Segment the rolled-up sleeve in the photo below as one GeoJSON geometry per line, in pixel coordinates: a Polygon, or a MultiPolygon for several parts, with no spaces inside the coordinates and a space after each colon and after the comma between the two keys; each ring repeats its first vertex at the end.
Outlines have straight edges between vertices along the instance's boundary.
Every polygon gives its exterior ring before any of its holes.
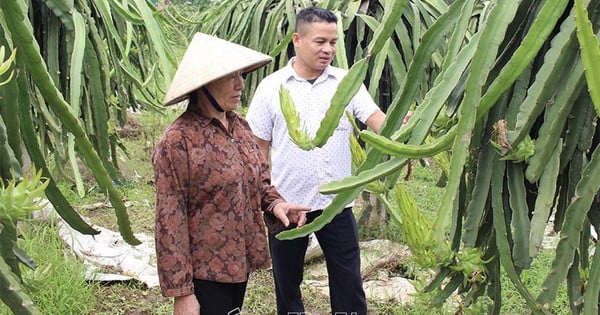
{"type": "Polygon", "coordinates": [[[355,117],[365,124],[369,117],[380,109],[376,103],[375,103],[364,85],[361,85],[359,90],[354,97],[351,102],[352,112],[355,117]]]}

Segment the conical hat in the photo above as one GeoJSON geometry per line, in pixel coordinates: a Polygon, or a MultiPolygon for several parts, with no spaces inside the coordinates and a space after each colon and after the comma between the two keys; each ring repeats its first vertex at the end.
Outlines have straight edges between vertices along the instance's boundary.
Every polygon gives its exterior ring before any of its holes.
{"type": "Polygon", "coordinates": [[[271,57],[246,47],[209,35],[196,32],[182,59],[174,76],[164,101],[165,106],[177,103],[189,97],[190,93],[207,84],[215,80],[236,72],[241,71],[248,73],[253,71],[271,62],[271,57]]]}

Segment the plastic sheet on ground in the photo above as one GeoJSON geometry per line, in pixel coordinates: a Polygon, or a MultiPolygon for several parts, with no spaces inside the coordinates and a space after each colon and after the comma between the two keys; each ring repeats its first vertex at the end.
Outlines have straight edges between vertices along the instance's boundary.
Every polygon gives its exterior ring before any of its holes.
{"type": "Polygon", "coordinates": [[[150,287],[158,286],[158,276],[155,262],[154,237],[141,233],[134,235],[143,243],[134,247],[125,242],[119,233],[96,225],[92,225],[94,229],[101,231],[96,235],[85,235],[73,229],[58,216],[50,203],[34,217],[38,218],[57,218],[60,236],[78,258],[82,260],[88,267],[87,278],[91,280],[104,282],[138,280],[150,287]]]}

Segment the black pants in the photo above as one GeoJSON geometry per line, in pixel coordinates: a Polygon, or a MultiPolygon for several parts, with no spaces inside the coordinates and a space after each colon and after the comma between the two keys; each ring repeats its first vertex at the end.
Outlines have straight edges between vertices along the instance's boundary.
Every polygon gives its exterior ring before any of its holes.
{"type": "MultiPolygon", "coordinates": [[[[366,314],[366,301],[360,271],[360,255],[356,220],[350,208],[346,208],[329,223],[315,234],[324,253],[328,272],[331,310],[332,314],[345,315],[359,315],[366,314]]],[[[276,289],[278,315],[292,315],[303,314],[305,310],[302,300],[300,285],[303,279],[304,265],[304,259],[308,243],[308,237],[299,238],[292,240],[281,241],[274,237],[279,232],[268,235],[273,265],[273,272],[276,289]]],[[[323,211],[315,211],[307,214],[307,223],[312,221],[323,211]]]]}
{"type": "Polygon", "coordinates": [[[237,283],[221,283],[204,280],[194,279],[194,292],[199,302],[202,315],[235,315],[240,314],[246,289],[247,282],[237,283]]]}

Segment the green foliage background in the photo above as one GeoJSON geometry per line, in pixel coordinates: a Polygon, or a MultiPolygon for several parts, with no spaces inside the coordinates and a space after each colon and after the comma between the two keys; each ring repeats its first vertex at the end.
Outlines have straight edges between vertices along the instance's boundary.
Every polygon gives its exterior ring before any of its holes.
{"type": "MultiPolygon", "coordinates": [[[[503,270],[534,313],[551,313],[560,286],[566,282],[572,313],[597,314],[600,289],[600,258],[590,231],[600,228],[600,159],[598,116],[598,39],[600,3],[591,1],[545,0],[540,1],[344,0],[303,1],[299,0],[244,0],[193,2],[158,7],[146,0],[1,0],[0,44],[17,59],[1,58],[0,76],[0,176],[4,182],[18,182],[32,165],[49,179],[45,193],[63,219],[83,233],[98,233],[80,218],[55,184],[57,179],[70,178],[82,197],[88,185],[97,185],[111,200],[122,236],[131,245],[139,242],[132,234],[128,214],[117,186],[123,183],[116,152],[123,149],[115,130],[127,121],[127,111],[147,110],[161,112],[160,103],[186,44],[196,30],[213,34],[273,55],[275,63],[248,78],[245,103],[261,77],[285,65],[293,53],[290,41],[297,9],[313,4],[334,10],[341,21],[339,48],[335,64],[350,71],[336,93],[344,96],[363,82],[388,115],[379,135],[361,131],[360,138],[366,142],[365,158],[357,166],[354,176],[322,186],[322,193],[337,193],[335,200],[315,222],[294,233],[281,233],[280,238],[293,238],[317,230],[373,182],[380,182],[382,189],[373,191],[395,217],[403,218],[398,205],[411,203],[397,195],[399,174],[410,160],[447,154],[445,187],[429,236],[435,246],[426,250],[438,274],[423,290],[431,295],[431,304],[441,305],[452,292],[464,292],[467,304],[487,295],[494,302],[487,311],[498,314],[502,300],[500,275],[503,270]],[[540,237],[551,217],[561,238],[551,268],[537,297],[519,277],[536,259],[540,237]],[[85,183],[81,170],[90,170],[95,183],[85,183]],[[410,109],[415,114],[405,126],[401,121],[410,109]]],[[[0,289],[2,301],[25,312],[37,313],[19,288],[20,280],[13,275],[17,264],[28,259],[14,255],[16,232],[13,221],[3,221],[0,230],[0,264],[0,289]]],[[[324,144],[344,109],[345,97],[338,98],[323,121],[319,138],[309,140],[316,146],[324,144]]]]}

